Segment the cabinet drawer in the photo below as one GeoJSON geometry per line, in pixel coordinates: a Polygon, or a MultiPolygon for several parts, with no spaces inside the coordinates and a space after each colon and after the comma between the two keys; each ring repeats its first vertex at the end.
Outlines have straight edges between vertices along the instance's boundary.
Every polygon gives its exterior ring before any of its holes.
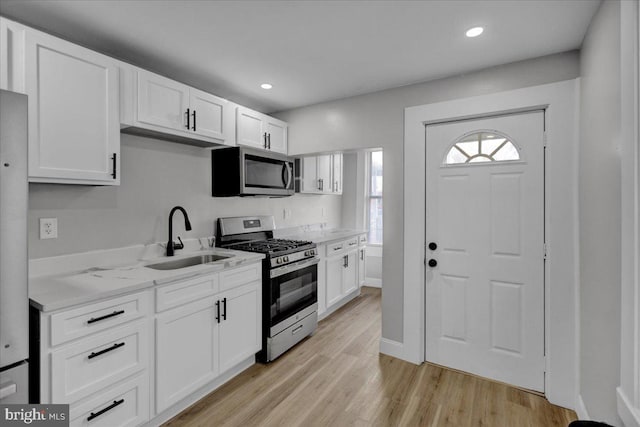
{"type": "Polygon", "coordinates": [[[358,243],[358,237],[348,239],[333,243],[327,245],[327,249],[326,256],[331,256],[339,254],[347,250],[357,247],[358,243]]]}
{"type": "Polygon", "coordinates": [[[98,393],[87,402],[79,405],[72,405],[70,412],[70,427],[84,426],[99,427],[122,427],[137,426],[149,420],[148,372],[142,374],[134,377],[121,384],[98,393]]]}
{"type": "Polygon", "coordinates": [[[358,240],[360,245],[363,245],[367,243],[367,235],[363,235],[365,234],[359,236],[359,240],[358,240]]]}
{"type": "Polygon", "coordinates": [[[339,242],[328,244],[326,246],[326,256],[329,257],[342,252],[346,249],[346,243],[345,241],[341,241],[339,242]]]}
{"type": "Polygon", "coordinates": [[[127,377],[146,368],[148,363],[148,323],[145,319],[140,321],[84,339],[77,343],[68,345],[51,353],[51,401],[58,403],[71,403],[127,377]]]}
{"type": "Polygon", "coordinates": [[[250,265],[244,266],[230,270],[224,271],[220,273],[220,291],[223,291],[261,279],[262,275],[262,262],[257,262],[250,265]]]}
{"type": "Polygon", "coordinates": [[[188,302],[194,301],[218,292],[219,283],[219,278],[218,274],[213,274],[192,279],[158,288],[156,290],[156,311],[159,312],[181,305],[188,302]]]}
{"type": "Polygon", "coordinates": [[[351,249],[357,247],[359,243],[359,238],[357,237],[356,237],[346,240],[346,247],[347,249],[351,249]]]}
{"type": "Polygon", "coordinates": [[[94,334],[115,326],[146,315],[148,311],[150,291],[112,299],[51,315],[51,347],[62,343],[91,334],[94,334]]]}

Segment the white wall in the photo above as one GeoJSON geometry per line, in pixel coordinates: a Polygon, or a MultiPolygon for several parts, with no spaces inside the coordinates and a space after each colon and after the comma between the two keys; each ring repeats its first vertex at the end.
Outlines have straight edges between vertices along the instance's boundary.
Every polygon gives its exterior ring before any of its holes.
{"type": "Polygon", "coordinates": [[[285,198],[211,198],[211,169],[210,152],[204,149],[165,141],[122,134],[121,162],[122,178],[120,187],[98,187],[71,185],[29,184],[29,258],[37,258],[100,249],[114,248],[136,244],[167,241],[168,235],[168,217],[170,209],[177,204],[183,206],[188,212],[193,228],[190,232],[184,232],[184,223],[179,213],[174,216],[174,234],[192,237],[211,235],[214,229],[214,219],[225,216],[273,214],[278,227],[287,227],[313,223],[327,222],[330,227],[340,227],[342,213],[341,196],[326,195],[297,195],[285,198]],[[38,240],[38,217],[58,217],[58,239],[38,240]],[[283,208],[292,209],[291,219],[283,220],[283,208]],[[322,207],[326,216],[322,217],[322,207]]]}
{"type": "Polygon", "coordinates": [[[385,209],[384,214],[383,282],[382,297],[382,336],[390,341],[403,342],[404,283],[403,214],[403,116],[405,107],[502,91],[571,79],[579,76],[579,55],[577,51],[568,52],[491,68],[454,77],[432,81],[282,112],[275,115],[289,122],[289,141],[291,154],[315,153],[320,146],[325,150],[339,150],[379,147],[383,148],[385,209]]]}
{"type": "Polygon", "coordinates": [[[620,16],[620,3],[616,1],[604,1],[591,23],[584,41],[581,53],[581,88],[579,170],[580,273],[580,394],[590,417],[595,420],[603,420],[614,425],[622,424],[616,412],[615,390],[620,377],[620,278],[621,236],[620,121],[620,42],[619,38],[620,16]]]}

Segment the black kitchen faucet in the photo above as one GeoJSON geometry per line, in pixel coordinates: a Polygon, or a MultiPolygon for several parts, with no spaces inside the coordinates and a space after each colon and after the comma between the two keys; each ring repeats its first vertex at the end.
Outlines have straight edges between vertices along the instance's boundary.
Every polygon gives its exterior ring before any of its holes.
{"type": "Polygon", "coordinates": [[[179,236],[176,236],[180,243],[174,243],[172,235],[172,225],[173,215],[176,210],[181,211],[184,217],[185,221],[185,227],[186,231],[190,231],[192,229],[186,210],[180,206],[176,206],[170,211],[169,220],[169,238],[167,243],[166,254],[168,256],[174,256],[176,249],[184,249],[184,244],[179,236]]]}

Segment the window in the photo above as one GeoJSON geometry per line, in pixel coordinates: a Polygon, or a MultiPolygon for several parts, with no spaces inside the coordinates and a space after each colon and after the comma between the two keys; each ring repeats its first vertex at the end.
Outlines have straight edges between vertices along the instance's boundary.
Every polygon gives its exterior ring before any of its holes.
{"type": "Polygon", "coordinates": [[[368,243],[381,245],[383,242],[383,151],[375,151],[369,153],[368,157],[367,198],[368,213],[367,213],[369,233],[368,238],[368,243]]]}
{"type": "Polygon", "coordinates": [[[444,162],[445,165],[453,165],[469,163],[498,162],[520,160],[520,155],[518,150],[508,137],[494,132],[474,132],[465,135],[457,140],[448,152],[444,162]]]}

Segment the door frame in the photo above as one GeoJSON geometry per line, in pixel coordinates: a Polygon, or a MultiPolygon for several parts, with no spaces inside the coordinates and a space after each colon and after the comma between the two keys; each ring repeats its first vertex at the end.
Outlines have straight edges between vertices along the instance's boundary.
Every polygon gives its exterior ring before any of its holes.
{"type": "MultiPolygon", "coordinates": [[[[428,163],[428,159],[426,147],[429,144],[437,144],[437,141],[430,141],[427,136],[429,126],[458,123],[481,119],[487,119],[531,113],[543,112],[543,133],[545,136],[543,142],[542,167],[542,187],[543,195],[542,204],[543,218],[543,229],[541,231],[543,243],[543,247],[546,248],[547,236],[547,220],[546,198],[547,178],[545,174],[546,166],[546,135],[547,109],[548,105],[538,105],[494,114],[488,113],[477,116],[466,117],[454,120],[447,118],[432,121],[424,122],[425,136],[425,165],[424,172],[425,192],[424,196],[425,200],[425,216],[424,221],[426,224],[427,184],[427,177],[428,171],[426,167],[428,163]]],[[[542,262],[543,274],[542,278],[543,292],[543,303],[542,307],[543,325],[542,333],[544,357],[545,365],[547,358],[547,334],[548,320],[545,315],[547,312],[547,303],[546,299],[547,289],[547,280],[548,272],[545,252],[542,258],[542,262]]],[[[427,362],[427,347],[426,343],[427,323],[426,308],[428,299],[426,294],[427,280],[426,270],[425,268],[424,283],[424,305],[425,309],[424,320],[425,335],[424,354],[424,361],[427,362]]],[[[527,161],[527,150],[520,145],[517,146],[521,153],[525,152],[525,157],[520,159],[527,161]]],[[[425,263],[426,261],[426,247],[428,243],[425,226],[424,242],[425,252],[425,263]]],[[[465,134],[465,135],[477,132],[479,130],[474,130],[465,134]]],[[[546,370],[543,366],[543,375],[546,370]]],[[[499,132],[499,128],[494,129],[499,132]]]]}
{"type": "Polygon", "coordinates": [[[429,123],[475,118],[546,108],[545,119],[546,142],[545,169],[545,241],[547,245],[547,259],[545,265],[545,339],[546,356],[545,393],[550,402],[569,408],[575,408],[578,386],[579,358],[578,285],[579,281],[578,254],[578,114],[579,78],[560,82],[496,93],[406,108],[404,128],[404,286],[403,341],[395,347],[395,356],[416,363],[425,362],[425,237],[425,187],[426,159],[425,126],[429,123]]]}

